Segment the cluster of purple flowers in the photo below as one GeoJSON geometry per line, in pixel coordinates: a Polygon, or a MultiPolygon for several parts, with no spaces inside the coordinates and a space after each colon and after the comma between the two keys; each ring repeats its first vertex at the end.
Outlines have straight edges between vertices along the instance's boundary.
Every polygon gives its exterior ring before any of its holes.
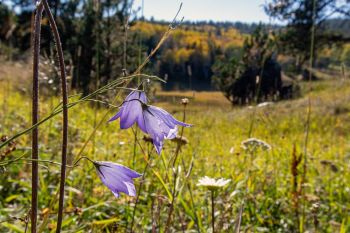
{"type": "MultiPolygon", "coordinates": [[[[120,118],[120,129],[128,129],[136,123],[140,129],[151,137],[157,153],[160,154],[163,147],[163,143],[165,139],[172,139],[176,137],[178,130],[177,125],[185,127],[190,127],[191,125],[177,120],[169,113],[162,109],[151,105],[147,105],[147,98],[144,92],[136,90],[130,93],[122,104],[118,113],[109,120],[110,122],[120,118]]],[[[141,176],[142,175],[122,165],[116,163],[108,162],[95,161],[94,164],[101,180],[113,193],[117,197],[119,197],[119,192],[123,192],[131,196],[136,196],[135,186],[132,180],[141,176]]]]}
{"type": "Polygon", "coordinates": [[[119,111],[116,115],[112,117],[109,121],[113,121],[120,118],[120,128],[125,129],[129,128],[136,123],[141,130],[145,133],[151,135],[149,136],[153,139],[153,143],[158,154],[160,154],[163,146],[164,139],[172,139],[176,137],[178,129],[176,125],[180,125],[186,127],[190,127],[191,125],[181,122],[177,120],[170,114],[164,110],[160,108],[151,105],[147,105],[147,97],[143,91],[132,91],[126,98],[119,111]]]}

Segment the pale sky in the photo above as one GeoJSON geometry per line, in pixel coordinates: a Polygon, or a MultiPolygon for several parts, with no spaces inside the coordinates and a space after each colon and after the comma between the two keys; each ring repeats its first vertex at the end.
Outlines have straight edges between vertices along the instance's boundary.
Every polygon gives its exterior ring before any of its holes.
{"type": "Polygon", "coordinates": [[[136,9],[142,5],[142,1],[144,1],[144,16],[148,19],[153,16],[157,20],[162,20],[171,21],[175,15],[182,1],[183,5],[182,9],[180,13],[179,18],[183,16],[185,20],[196,21],[206,20],[221,21],[238,21],[251,23],[252,22],[269,22],[269,19],[263,9],[263,5],[267,0],[135,0],[133,8],[136,9]]]}

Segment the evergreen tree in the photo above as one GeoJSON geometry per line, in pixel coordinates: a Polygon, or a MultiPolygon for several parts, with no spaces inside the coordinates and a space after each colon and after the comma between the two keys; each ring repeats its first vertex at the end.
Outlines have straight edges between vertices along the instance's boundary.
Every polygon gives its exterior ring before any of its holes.
{"type": "Polygon", "coordinates": [[[258,27],[251,37],[247,38],[244,43],[243,49],[241,53],[238,49],[234,49],[219,56],[213,67],[214,73],[213,82],[224,94],[227,99],[234,104],[246,104],[256,100],[259,102],[270,98],[275,99],[280,93],[282,85],[281,74],[281,69],[274,57],[275,56],[274,52],[276,49],[275,36],[271,33],[267,34],[262,27],[258,27]]]}
{"type": "Polygon", "coordinates": [[[314,58],[317,58],[317,50],[322,49],[325,45],[342,42],[342,37],[333,34],[326,30],[325,23],[327,19],[334,15],[342,15],[346,17],[350,16],[350,1],[336,0],[273,0],[265,6],[266,13],[272,17],[288,24],[282,30],[279,47],[281,51],[287,54],[296,54],[297,58],[297,71],[299,71],[305,62],[310,59],[311,49],[311,35],[312,27],[315,26],[315,38],[313,50],[314,58]],[[315,3],[315,13],[313,16],[313,7],[315,3]]]}

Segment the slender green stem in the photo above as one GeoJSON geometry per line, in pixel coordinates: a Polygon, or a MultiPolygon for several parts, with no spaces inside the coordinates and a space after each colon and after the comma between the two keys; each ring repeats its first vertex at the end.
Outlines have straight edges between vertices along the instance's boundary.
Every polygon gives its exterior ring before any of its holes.
{"type": "Polygon", "coordinates": [[[25,153],[20,156],[17,158],[13,160],[8,161],[1,163],[0,162],[0,166],[6,166],[10,165],[10,164],[18,161],[22,159],[27,153],[26,151],[25,153]]]}
{"type": "MultiPolygon", "coordinates": [[[[100,51],[101,47],[100,45],[101,33],[100,24],[101,10],[100,1],[96,1],[95,25],[94,31],[96,39],[96,72],[95,85],[95,89],[98,89],[100,85],[100,75],[101,71],[100,51]]],[[[94,110],[94,114],[93,125],[95,128],[97,121],[97,115],[98,107],[96,103],[96,101],[93,106],[94,110]]],[[[93,146],[92,147],[92,154],[94,157],[95,153],[96,141],[96,137],[94,135],[92,142],[93,146]]]]}
{"type": "Polygon", "coordinates": [[[243,207],[244,207],[242,202],[242,206],[241,204],[239,211],[239,214],[237,218],[237,222],[235,226],[234,232],[236,233],[240,233],[241,221],[242,221],[243,207]]]}
{"type": "Polygon", "coordinates": [[[182,8],[182,2],[172,22],[169,26],[169,28],[163,35],[157,45],[146,58],[144,61],[137,69],[134,73],[137,74],[147,65],[150,60],[155,54],[170,35],[172,31],[176,29],[176,27],[183,21],[183,17],[180,22],[177,22],[177,18],[182,8]]]}
{"type": "Polygon", "coordinates": [[[262,60],[262,68],[260,73],[259,80],[257,87],[257,91],[256,95],[254,99],[253,106],[254,106],[253,111],[252,117],[249,128],[248,134],[248,138],[252,137],[253,132],[255,124],[256,118],[256,113],[257,109],[256,106],[258,105],[260,92],[261,90],[262,77],[263,77],[265,65],[266,60],[265,56],[262,60]]]}
{"type": "Polygon", "coordinates": [[[169,231],[171,223],[172,215],[174,208],[175,201],[176,197],[176,182],[178,174],[178,171],[174,169],[175,172],[174,173],[173,190],[172,191],[172,198],[170,206],[168,213],[168,215],[165,230],[164,232],[167,233],[169,231]]]}
{"type": "Polygon", "coordinates": [[[136,161],[137,146],[137,142],[138,138],[137,139],[138,132],[138,128],[135,128],[135,130],[133,130],[134,135],[134,139],[133,152],[133,156],[132,165],[133,169],[135,169],[136,161]]]}
{"type": "MultiPolygon", "coordinates": [[[[127,72],[127,40],[128,36],[129,20],[131,13],[131,12],[125,17],[124,28],[124,32],[123,49],[123,71],[125,75],[127,72]]],[[[131,2],[130,11],[131,11],[133,3],[133,1],[131,2]]]]}
{"type": "Polygon", "coordinates": [[[133,209],[132,219],[130,228],[130,232],[133,232],[133,229],[134,223],[137,207],[139,200],[139,199],[143,185],[143,184],[145,181],[145,177],[150,164],[151,154],[150,154],[148,159],[149,161],[147,162],[143,172],[142,178],[138,188],[138,191],[136,199],[134,208],[133,209]]]}
{"type": "Polygon", "coordinates": [[[198,232],[200,233],[201,231],[201,226],[199,221],[199,217],[197,212],[197,208],[196,208],[194,200],[192,191],[190,183],[187,183],[188,188],[190,195],[191,202],[192,204],[192,208],[194,211],[194,216],[197,229],[198,232]]]}
{"type": "Polygon", "coordinates": [[[211,206],[212,222],[211,220],[212,224],[212,233],[215,233],[215,203],[214,190],[211,190],[211,206]]]}
{"type": "MultiPolygon", "coordinates": [[[[178,156],[179,153],[181,148],[181,144],[179,143],[178,142],[176,149],[174,158],[172,166],[174,169],[174,167],[176,164],[176,163],[178,156]]],[[[186,120],[186,108],[187,104],[184,104],[183,115],[182,122],[185,122],[186,120]]],[[[184,130],[184,126],[183,128],[182,126],[180,134],[180,139],[182,139],[184,130]]]]}
{"type": "MultiPolygon", "coordinates": [[[[37,5],[34,26],[34,39],[33,43],[34,47],[33,60],[33,87],[32,110],[32,125],[38,124],[39,116],[39,77],[38,79],[39,71],[39,65],[40,47],[41,25],[42,14],[43,10],[43,6],[40,1],[37,5]]],[[[31,210],[31,233],[37,233],[37,221],[38,199],[38,189],[39,191],[38,182],[38,176],[39,178],[38,169],[38,162],[33,160],[32,167],[32,187],[31,210]]],[[[39,150],[38,145],[38,130],[36,127],[32,132],[32,159],[38,159],[39,150]]]]}
{"type": "MultiPolygon", "coordinates": [[[[172,199],[169,211],[166,225],[165,232],[168,232],[174,208],[175,200],[177,196],[176,193],[176,181],[178,173],[177,169],[174,167],[176,167],[176,163],[181,147],[181,143],[178,143],[177,146],[175,153],[173,162],[172,167],[173,171],[175,171],[174,174],[174,178],[172,196],[173,197],[172,199]]],[[[184,104],[183,117],[183,122],[185,122],[186,118],[186,108],[187,104],[184,104]]],[[[183,137],[184,127],[182,127],[180,135],[180,139],[181,138],[183,137]]]]}
{"type": "Polygon", "coordinates": [[[94,164],[96,162],[94,161],[89,158],[85,156],[82,156],[74,162],[73,167],[76,167],[80,161],[80,160],[85,159],[89,161],[94,164]]]}
{"type": "MultiPolygon", "coordinates": [[[[35,159],[15,159],[17,160],[15,161],[11,161],[10,163],[12,164],[13,163],[18,163],[16,162],[17,161],[24,161],[35,162],[39,162],[52,164],[62,166],[62,163],[60,163],[53,161],[49,160],[35,159]]],[[[72,168],[75,166],[66,165],[66,167],[68,167],[72,168]]]]}
{"type": "MultiPolygon", "coordinates": [[[[146,165],[143,172],[142,179],[139,185],[136,199],[135,204],[133,211],[131,224],[130,228],[130,232],[133,232],[134,221],[138,203],[139,201],[139,196],[140,196],[143,185],[147,171],[150,165],[151,155],[153,151],[153,148],[151,151],[147,150],[148,151],[146,155],[146,153],[136,136],[136,138],[135,139],[141,150],[143,152],[146,163],[146,165]],[[149,155],[148,156],[148,157],[145,156],[149,155]]],[[[135,134],[135,132],[133,128],[132,129],[133,133],[135,134]]],[[[128,229],[128,226],[127,227],[128,229]]]]}
{"type": "Polygon", "coordinates": [[[311,89],[312,69],[313,65],[314,53],[315,32],[316,8],[317,0],[313,0],[312,19],[311,35],[310,56],[310,62],[309,77],[308,82],[310,90],[309,89],[308,100],[307,116],[306,123],[305,135],[304,144],[304,155],[303,174],[301,184],[301,188],[303,200],[302,220],[301,225],[301,232],[304,231],[305,215],[306,204],[305,201],[305,191],[303,187],[303,185],[306,181],[307,171],[308,155],[307,157],[308,149],[308,144],[310,131],[311,117],[311,89]]]}

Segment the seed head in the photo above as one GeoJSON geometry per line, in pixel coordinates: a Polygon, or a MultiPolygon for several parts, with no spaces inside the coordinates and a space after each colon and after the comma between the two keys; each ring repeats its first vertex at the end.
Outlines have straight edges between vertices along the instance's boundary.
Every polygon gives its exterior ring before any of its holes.
{"type": "Polygon", "coordinates": [[[263,141],[256,138],[249,138],[241,143],[241,147],[245,150],[252,151],[254,151],[260,148],[261,149],[265,151],[271,149],[271,146],[267,143],[263,141]]]}
{"type": "Polygon", "coordinates": [[[181,100],[182,104],[186,106],[189,102],[189,99],[188,98],[184,98],[181,100]]]}

